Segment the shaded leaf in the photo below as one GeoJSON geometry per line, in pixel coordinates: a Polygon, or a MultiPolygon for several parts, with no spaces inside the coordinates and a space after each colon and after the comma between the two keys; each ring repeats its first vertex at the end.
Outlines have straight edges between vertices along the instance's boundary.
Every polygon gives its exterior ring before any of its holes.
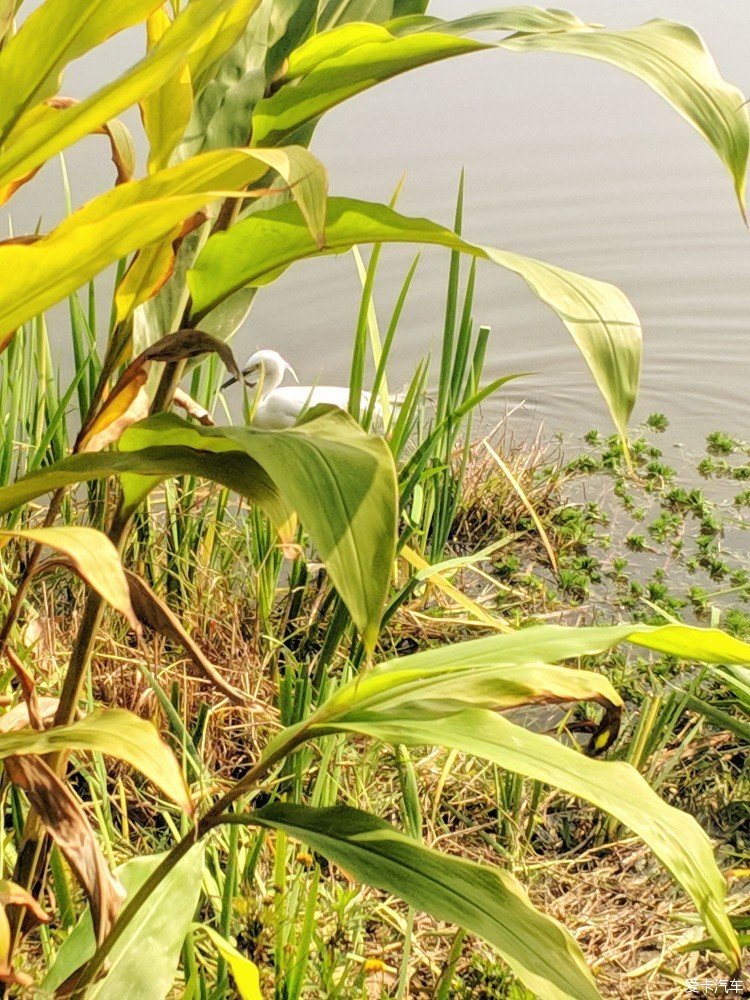
{"type": "Polygon", "coordinates": [[[540,913],[531,904],[519,882],[508,872],[439,854],[370,814],[341,806],[319,809],[289,804],[276,803],[248,815],[252,822],[287,832],[342,867],[360,881],[393,894],[438,919],[454,923],[485,939],[493,946],[523,983],[545,1000],[601,1000],[577,943],[556,921],[540,913]]]}
{"type": "MultiPolygon", "coordinates": [[[[368,648],[374,647],[395,553],[397,497],[396,475],[390,451],[384,440],[365,434],[349,416],[336,408],[315,407],[301,424],[284,431],[263,431],[250,427],[197,427],[170,416],[152,418],[149,422],[133,426],[120,441],[121,450],[140,450],[155,445],[177,448],[186,446],[220,454],[239,451],[261,468],[281,502],[268,505],[263,496],[256,498],[279,528],[287,522],[290,509],[296,511],[325,563],[332,580],[347,607],[368,648]]],[[[123,480],[125,503],[130,506],[142,498],[138,481],[128,477],[123,480]]],[[[214,478],[209,458],[205,458],[203,476],[214,478]]]]}
{"type": "Polygon", "coordinates": [[[173,402],[174,406],[181,408],[190,416],[205,426],[215,426],[215,422],[208,410],[189,395],[189,394],[178,387],[175,391],[173,397],[173,402]]]}
{"type": "Polygon", "coordinates": [[[160,738],[154,726],[130,712],[122,709],[98,709],[76,722],[42,731],[27,729],[0,733],[0,760],[13,755],[43,755],[70,750],[99,752],[123,760],[141,772],[187,813],[192,813],[193,807],[183,775],[172,752],[160,738]]]}
{"type": "Polygon", "coordinates": [[[197,427],[168,413],[131,426],[118,442],[120,453],[75,455],[31,474],[0,491],[0,514],[60,486],[118,474],[122,476],[125,509],[133,509],[158,482],[176,475],[194,475],[221,483],[260,505],[278,528],[288,525],[290,513],[296,509],[368,648],[374,645],[385,598],[388,592],[395,549],[397,505],[396,473],[390,450],[382,439],[365,434],[349,416],[337,408],[316,407],[294,428],[268,431],[238,427],[197,427]]]}
{"type": "Polygon", "coordinates": [[[131,605],[129,591],[118,551],[109,538],[102,532],[94,528],[74,526],[34,528],[10,531],[0,531],[0,547],[11,538],[24,538],[35,543],[48,546],[61,553],[71,560],[78,574],[112,606],[127,618],[132,627],[137,628],[137,620],[131,605]]]}
{"type": "Polygon", "coordinates": [[[11,756],[4,760],[5,771],[12,782],[23,790],[47,831],[65,857],[89,899],[96,935],[97,943],[101,943],[109,932],[124,898],[124,890],[110,872],[92,829],[80,803],[44,761],[35,756],[11,756]]]}
{"type": "Polygon", "coordinates": [[[521,255],[470,243],[449,230],[427,220],[406,217],[380,204],[342,198],[329,198],[326,228],[326,247],[318,251],[294,206],[286,205],[252,215],[233,226],[229,232],[217,234],[210,238],[187,277],[192,296],[195,323],[224,299],[246,285],[263,285],[275,279],[292,263],[315,256],[345,252],[355,244],[400,242],[436,244],[491,262],[519,275],[540,300],[552,308],[563,322],[590,369],[621,435],[625,434],[627,422],[636,399],[641,357],[641,330],[638,318],[626,296],[617,287],[521,255]]]}

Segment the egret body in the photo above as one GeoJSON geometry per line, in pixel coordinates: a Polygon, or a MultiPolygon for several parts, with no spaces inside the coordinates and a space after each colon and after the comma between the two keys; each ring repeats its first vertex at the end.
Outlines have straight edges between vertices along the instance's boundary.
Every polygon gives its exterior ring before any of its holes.
{"type": "MultiPolygon", "coordinates": [[[[268,348],[256,352],[248,359],[241,372],[247,385],[257,388],[257,397],[254,412],[253,425],[261,429],[280,429],[292,426],[303,411],[320,404],[331,404],[347,411],[349,398],[349,388],[336,386],[281,386],[282,382],[287,371],[297,380],[293,367],[277,352],[268,348]]],[[[362,391],[361,405],[363,412],[369,406],[370,394],[362,391]]],[[[230,378],[221,388],[225,388],[235,382],[237,378],[230,378]]]]}

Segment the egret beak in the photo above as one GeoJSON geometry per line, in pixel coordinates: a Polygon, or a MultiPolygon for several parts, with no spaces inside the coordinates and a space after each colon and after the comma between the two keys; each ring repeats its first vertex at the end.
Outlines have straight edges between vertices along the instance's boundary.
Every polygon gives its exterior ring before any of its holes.
{"type": "MultiPolygon", "coordinates": [[[[251,380],[247,377],[252,374],[255,375],[257,371],[257,366],[253,366],[242,371],[242,375],[244,384],[251,388],[255,387],[258,382],[257,376],[251,380]]],[[[221,388],[223,390],[237,382],[238,380],[235,375],[224,382],[221,388]]]]}

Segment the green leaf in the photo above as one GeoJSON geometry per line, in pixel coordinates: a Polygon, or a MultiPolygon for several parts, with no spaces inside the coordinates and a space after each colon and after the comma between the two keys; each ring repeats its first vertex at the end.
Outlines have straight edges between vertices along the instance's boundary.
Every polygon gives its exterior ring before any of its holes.
{"type": "Polygon", "coordinates": [[[172,752],[160,738],[154,726],[130,712],[122,709],[98,709],[77,722],[40,731],[28,728],[0,734],[0,760],[12,755],[42,755],[67,750],[94,751],[109,755],[126,762],[141,772],[186,812],[192,813],[193,808],[182,772],[172,752]]]}
{"type": "Polygon", "coordinates": [[[31,245],[15,244],[0,246],[0,269],[8,276],[0,289],[0,351],[19,325],[75,291],[109,264],[169,234],[175,225],[229,190],[238,190],[263,176],[270,167],[284,176],[319,242],[322,238],[325,215],[326,176],[320,161],[299,146],[279,150],[226,150],[207,153],[159,172],[145,179],[125,184],[87,203],[47,236],[31,245]]]}
{"type": "Polygon", "coordinates": [[[102,532],[90,527],[74,526],[64,526],[8,531],[0,531],[0,550],[11,537],[24,538],[36,543],[48,546],[68,557],[72,562],[79,575],[113,607],[125,616],[133,628],[138,629],[138,621],[131,604],[129,589],[118,551],[109,538],[102,532]]]}
{"type": "Polygon", "coordinates": [[[440,920],[456,924],[489,941],[524,984],[546,1000],[601,1000],[578,945],[557,922],[533,908],[521,885],[510,873],[441,854],[424,846],[372,815],[345,807],[319,809],[298,805],[275,803],[248,815],[251,822],[285,831],[333,861],[358,880],[391,893],[440,920]]]}
{"type": "Polygon", "coordinates": [[[392,744],[441,745],[487,759],[508,770],[560,788],[614,815],[647,843],[693,899],[710,932],[733,962],[739,958],[737,940],[724,909],[726,884],[715,862],[709,839],[692,817],[663,803],[634,768],[623,762],[597,762],[549,737],[527,731],[489,710],[537,701],[573,696],[577,686],[581,697],[613,698],[606,681],[592,682],[588,672],[568,670],[569,681],[561,680],[561,668],[544,665],[559,659],[602,653],[624,640],[669,654],[715,662],[750,663],[750,646],[716,630],[674,625],[660,627],[623,625],[603,628],[571,628],[543,626],[416,654],[386,663],[339,691],[302,724],[279,735],[268,751],[281,744],[339,731],[357,732],[392,744]]]}
{"type": "MultiPolygon", "coordinates": [[[[86,1000],[119,1000],[131,996],[143,1000],[164,1000],[172,986],[178,966],[181,949],[198,905],[202,883],[204,848],[200,843],[187,853],[151,893],[136,917],[113,948],[109,958],[109,970],[106,976],[87,989],[86,1000]]],[[[56,990],[78,969],[93,956],[96,946],[88,909],[59,948],[52,967],[41,985],[42,990],[50,994],[56,990]]],[[[126,892],[126,898],[130,900],[163,859],[163,854],[132,859],[117,869],[116,873],[126,892]]]]}
{"type": "Polygon", "coordinates": [[[643,839],[692,898],[708,929],[731,961],[740,962],[739,946],[725,910],[726,882],[715,861],[709,838],[691,816],[664,803],[635,768],[624,762],[597,761],[557,742],[550,737],[531,732],[488,710],[474,709],[441,718],[437,727],[434,720],[423,720],[405,704],[401,720],[359,722],[348,716],[346,723],[327,722],[324,731],[348,731],[370,736],[390,744],[439,745],[491,761],[509,771],[544,782],[590,802],[617,818],[643,839]]]}
{"type": "Polygon", "coordinates": [[[390,451],[383,439],[365,434],[347,414],[334,408],[316,407],[299,426],[281,431],[263,431],[250,428],[209,428],[193,426],[172,415],[161,415],[132,426],[119,440],[120,452],[75,455],[38,471],[0,490],[0,515],[36,497],[62,486],[116,474],[136,473],[124,480],[126,502],[130,508],[161,480],[178,475],[193,475],[217,481],[261,505],[278,528],[287,521],[291,510],[297,510],[369,650],[375,643],[384,600],[389,588],[395,548],[397,500],[396,474],[390,451]]]}
{"type": "MultiPolygon", "coordinates": [[[[120,449],[138,451],[157,444],[168,450],[190,447],[203,457],[206,477],[212,478],[210,454],[234,454],[260,468],[283,505],[277,501],[273,506],[259,500],[278,526],[286,520],[289,508],[296,511],[322,558],[368,649],[374,647],[395,554],[397,499],[396,472],[388,445],[380,438],[365,434],[347,414],[334,408],[314,407],[305,421],[285,431],[267,431],[240,427],[208,428],[191,425],[172,416],[154,418],[131,427],[120,440],[120,449]]],[[[129,485],[125,481],[126,503],[134,502],[127,497],[129,485]]]]}
{"type": "Polygon", "coordinates": [[[663,97],[708,141],[731,173],[743,218],[747,221],[745,202],[745,182],[750,144],[750,130],[743,92],[723,80],[714,61],[699,35],[689,27],[658,18],[636,28],[623,31],[581,29],[552,35],[532,34],[506,39],[501,46],[517,51],[545,50],[585,56],[611,63],[638,77],[663,97]]]}
{"type": "Polygon", "coordinates": [[[199,0],[186,5],[156,46],[139,62],[127,72],[79,103],[62,111],[56,117],[25,123],[23,117],[10,135],[0,156],[0,187],[26,175],[72,143],[82,138],[156,90],[181,70],[188,61],[199,68],[207,59],[216,60],[236,41],[257,5],[259,0],[199,0]]]}
{"type": "Polygon", "coordinates": [[[617,287],[524,256],[470,243],[449,230],[427,220],[406,217],[380,204],[342,198],[329,198],[325,249],[317,249],[294,206],[285,205],[247,217],[226,233],[217,234],[209,240],[187,277],[192,296],[195,323],[224,299],[245,285],[262,285],[276,278],[295,261],[321,255],[345,252],[354,245],[364,243],[407,242],[435,244],[488,260],[521,276],[539,299],[551,307],[564,323],[590,369],[622,436],[637,395],[641,350],[641,331],[638,317],[625,295],[617,287]]]}
{"type": "Polygon", "coordinates": [[[545,11],[522,7],[481,14],[446,22],[435,18],[411,19],[389,27],[398,32],[445,32],[455,35],[482,30],[512,31],[517,33],[498,43],[499,47],[517,52],[546,51],[582,56],[610,63],[637,77],[662,97],[707,140],[730,172],[742,214],[746,222],[745,183],[750,145],[750,125],[745,107],[746,99],[739,89],[725,81],[699,35],[688,26],[662,19],[652,20],[638,27],[622,30],[610,30],[597,25],[587,25],[563,11],[545,11]]]}
{"type": "Polygon", "coordinates": [[[202,150],[231,146],[247,145],[253,112],[282,63],[312,29],[317,11],[317,0],[266,0],[259,8],[239,40],[220,61],[206,81],[195,104],[191,125],[181,150],[182,156],[202,150]]]}
{"type": "Polygon", "coordinates": [[[417,34],[398,39],[381,26],[362,23],[352,23],[315,35],[291,54],[284,79],[295,83],[281,86],[275,93],[257,104],[253,116],[253,143],[260,145],[274,145],[302,125],[350,97],[409,69],[468,52],[479,51],[489,47],[483,43],[447,35],[417,34]]]}
{"type": "Polygon", "coordinates": [[[75,0],[48,0],[32,13],[0,52],[0,77],[2,81],[4,98],[0,105],[0,140],[4,139],[26,109],[58,93],[62,71],[67,64],[103,42],[112,35],[140,22],[159,6],[159,0],[89,0],[85,3],[75,0]]]}
{"type": "Polygon", "coordinates": [[[239,996],[243,1000],[263,1000],[260,990],[260,980],[258,967],[249,959],[240,953],[237,948],[209,926],[204,924],[196,925],[196,930],[207,935],[214,947],[230,967],[239,996]]]}

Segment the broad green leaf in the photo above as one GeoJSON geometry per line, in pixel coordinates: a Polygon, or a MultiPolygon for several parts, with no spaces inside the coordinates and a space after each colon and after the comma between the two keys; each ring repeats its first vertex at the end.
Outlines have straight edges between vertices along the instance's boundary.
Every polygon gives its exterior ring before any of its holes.
{"type": "Polygon", "coordinates": [[[307,151],[297,146],[280,150],[229,150],[207,153],[138,181],[123,185],[87,203],[44,238],[30,245],[0,245],[0,269],[7,277],[0,289],[0,351],[18,326],[71,293],[112,262],[171,233],[175,225],[215,199],[257,180],[271,168],[285,177],[319,241],[322,237],[325,214],[326,175],[320,162],[307,151]]]}
{"type": "Polygon", "coordinates": [[[141,772],[186,812],[192,812],[193,808],[183,775],[172,752],[160,738],[154,726],[130,712],[122,709],[98,709],[80,720],[65,726],[60,726],[41,731],[30,729],[22,729],[0,734],[0,760],[12,755],[43,755],[67,750],[94,751],[115,757],[126,762],[141,772]]]}
{"type": "Polygon", "coordinates": [[[185,6],[151,52],[121,77],[108,84],[81,102],[63,111],[53,120],[46,119],[25,127],[23,116],[9,136],[0,157],[0,187],[26,175],[54,155],[149,95],[180,71],[189,59],[196,66],[207,58],[216,59],[235,42],[259,0],[194,0],[185,6]]]}
{"type": "Polygon", "coordinates": [[[203,85],[195,105],[191,124],[180,151],[183,156],[203,150],[230,146],[247,145],[254,108],[264,95],[275,74],[293,49],[298,46],[312,29],[317,11],[317,0],[262,0],[242,36],[217,64],[203,85]]]}
{"type": "Polygon", "coordinates": [[[717,630],[678,626],[623,625],[600,628],[531,627],[520,631],[426,651],[384,663],[335,694],[303,723],[279,735],[269,749],[327,733],[349,730],[392,743],[441,745],[487,759],[509,770],[542,781],[596,804],[637,833],[652,849],[692,897],[707,926],[728,956],[736,958],[737,942],[724,910],[725,884],[713,858],[710,842],[693,818],[663,803],[632,766],[621,762],[598,762],[539,734],[527,732],[492,711],[530,702],[546,690],[549,701],[579,692],[579,696],[621,703],[604,678],[593,681],[588,671],[569,670],[566,681],[561,668],[546,665],[562,659],[599,654],[626,640],[673,656],[711,662],[745,664],[750,663],[750,646],[717,630]]]}
{"type": "Polygon", "coordinates": [[[374,646],[383,605],[388,590],[395,549],[397,501],[396,475],[390,451],[382,439],[365,434],[346,413],[334,408],[313,408],[304,422],[285,431],[265,431],[241,427],[212,428],[193,426],[172,415],[161,415],[130,427],[118,442],[121,452],[75,455],[36,472],[0,491],[0,515],[58,487],[117,474],[124,476],[125,502],[131,508],[158,482],[176,475],[193,475],[219,482],[260,505],[278,527],[286,523],[292,509],[297,511],[368,648],[374,646]]]}
{"type": "Polygon", "coordinates": [[[39,544],[48,546],[61,553],[72,561],[77,571],[90,586],[94,589],[113,607],[125,616],[133,628],[138,629],[138,622],[131,604],[129,589],[118,551],[109,538],[102,532],[90,527],[76,526],[64,526],[8,531],[0,531],[0,549],[12,537],[23,538],[39,544]]]}
{"type": "Polygon", "coordinates": [[[538,32],[566,31],[570,29],[590,27],[573,14],[558,9],[548,9],[527,5],[521,5],[476,13],[448,21],[429,15],[421,16],[415,15],[396,18],[385,25],[392,34],[401,35],[419,31],[436,32],[459,35],[480,31],[501,31],[525,33],[538,32]]]}
{"type": "Polygon", "coordinates": [[[746,220],[745,191],[750,135],[745,95],[737,88],[725,81],[700,36],[685,25],[657,18],[635,28],[613,31],[597,25],[587,25],[563,11],[544,11],[523,7],[484,13],[446,22],[435,18],[413,19],[390,27],[397,32],[444,32],[460,36],[467,32],[486,30],[511,31],[516,33],[498,43],[499,47],[517,52],[546,51],[583,56],[610,63],[637,77],[661,96],[707,140],[730,172],[742,214],[746,220]]]}
{"type": "Polygon", "coordinates": [[[454,923],[485,939],[494,947],[522,982],[544,1000],[601,1000],[578,945],[559,923],[535,910],[522,887],[510,873],[441,854],[426,847],[381,820],[365,812],[341,806],[323,809],[276,803],[248,815],[252,822],[284,831],[326,856],[360,881],[398,896],[414,907],[439,919],[454,923]]]}
{"type": "MultiPolygon", "coordinates": [[[[193,94],[189,68],[186,64],[167,80],[158,89],[144,97],[140,104],[144,130],[149,141],[148,173],[154,173],[167,166],[171,155],[181,139],[191,117],[193,102],[193,94]]],[[[170,26],[171,22],[165,10],[161,7],[153,12],[147,21],[147,34],[149,51],[158,43],[170,26]]]]}
{"type": "MultiPolygon", "coordinates": [[[[87,0],[86,4],[78,0],[48,0],[29,16],[0,52],[0,78],[3,88],[3,100],[0,104],[0,140],[4,139],[27,107],[37,104],[57,93],[62,71],[67,64],[95,47],[112,35],[143,20],[160,5],[158,0],[87,0]]],[[[113,115],[107,115],[100,123],[113,115]]]]}
{"type": "Polygon", "coordinates": [[[487,48],[486,44],[449,35],[418,34],[397,38],[381,26],[362,23],[353,23],[315,35],[291,54],[285,79],[296,83],[281,86],[276,93],[257,104],[253,116],[253,143],[259,145],[273,145],[302,125],[350,97],[409,69],[454,56],[487,48]]]}
{"type": "Polygon", "coordinates": [[[746,220],[745,183],[750,145],[750,130],[744,96],[739,89],[723,80],[713,59],[697,33],[683,25],[657,18],[637,28],[621,31],[608,31],[604,29],[584,29],[546,35],[537,33],[505,39],[501,44],[504,48],[520,51],[545,50],[585,56],[611,63],[638,77],[668,101],[710,144],[724,163],[732,176],[740,208],[746,220]]]}
{"type": "Polygon", "coordinates": [[[263,1000],[260,990],[260,980],[258,967],[249,959],[240,953],[238,949],[207,924],[196,925],[196,929],[208,936],[211,942],[220,955],[229,965],[239,996],[243,1000],[263,1000]]]}
{"type": "Polygon", "coordinates": [[[428,0],[326,0],[321,6],[318,22],[318,30],[329,29],[353,21],[367,21],[381,23],[391,18],[398,18],[408,16],[417,16],[423,14],[428,4],[428,0]]]}
{"type": "MultiPolygon", "coordinates": [[[[204,847],[200,843],[189,851],[151,893],[138,914],[114,946],[109,957],[109,971],[104,977],[88,988],[85,1000],[123,1000],[127,997],[136,997],[140,1000],[164,1000],[172,987],[177,969],[181,950],[199,902],[203,871],[204,847]]],[[[45,996],[54,992],[78,969],[93,956],[96,946],[88,909],[59,948],[52,967],[40,987],[45,996]]],[[[116,874],[127,894],[126,901],[131,899],[163,859],[165,855],[154,855],[132,859],[116,869],[116,874]]]]}
{"type": "MultiPolygon", "coordinates": [[[[215,428],[190,425],[173,416],[159,417],[133,426],[121,438],[119,447],[126,451],[148,448],[158,443],[161,448],[192,448],[206,456],[207,471],[202,474],[211,478],[209,454],[239,453],[261,468],[286,506],[284,521],[290,509],[296,511],[314,543],[368,648],[374,647],[395,554],[397,499],[396,474],[389,448],[381,438],[365,434],[347,414],[335,408],[312,408],[307,420],[283,432],[234,427],[215,428]]],[[[128,495],[129,481],[124,482],[127,504],[132,502],[128,495]]]]}
{"type": "Polygon", "coordinates": [[[260,5],[260,0],[235,0],[229,5],[224,3],[214,4],[216,8],[223,8],[222,16],[211,21],[208,26],[203,28],[198,45],[192,45],[188,64],[196,92],[210,78],[220,60],[241,38],[260,5]]]}
{"type": "Polygon", "coordinates": [[[449,230],[427,220],[406,217],[380,204],[342,198],[329,198],[325,249],[317,249],[294,206],[285,205],[247,217],[226,233],[217,234],[209,240],[188,276],[196,323],[226,297],[246,285],[262,285],[276,278],[295,261],[325,254],[346,252],[354,245],[364,243],[407,242],[435,244],[488,260],[521,276],[533,293],[557,313],[584,357],[605,400],[618,430],[623,436],[637,393],[641,352],[641,329],[636,313],[625,295],[616,287],[525,256],[470,243],[449,230]]]}
{"type": "Polygon", "coordinates": [[[740,956],[739,946],[725,909],[726,882],[715,861],[709,838],[691,816],[663,802],[633,766],[624,762],[597,761],[546,736],[531,732],[486,709],[475,709],[444,716],[436,726],[435,719],[424,720],[405,703],[401,719],[355,721],[350,717],[341,725],[326,723],[324,731],[348,731],[370,736],[388,743],[414,745],[439,745],[464,752],[492,762],[507,770],[551,785],[590,802],[614,816],[636,833],[655,853],[692,898],[708,929],[726,955],[738,964],[740,956]]]}

